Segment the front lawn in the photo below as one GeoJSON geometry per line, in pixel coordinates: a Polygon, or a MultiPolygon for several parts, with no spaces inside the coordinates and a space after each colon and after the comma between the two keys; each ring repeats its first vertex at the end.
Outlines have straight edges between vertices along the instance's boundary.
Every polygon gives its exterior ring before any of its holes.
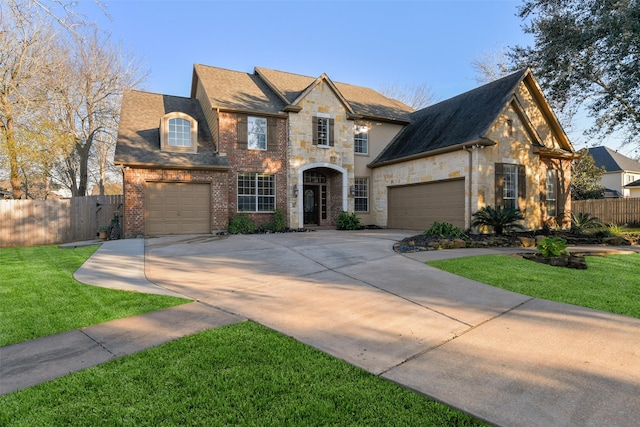
{"type": "Polygon", "coordinates": [[[91,325],[186,303],[186,299],[113,290],[82,284],[73,279],[73,274],[97,248],[97,246],[69,249],[62,249],[55,246],[40,246],[17,248],[0,248],[0,347],[91,325]]]}
{"type": "Polygon", "coordinates": [[[385,426],[408,425],[435,426],[476,426],[485,424],[469,416],[332,357],[283,335],[252,322],[244,322],[211,330],[175,341],[46,383],[0,397],[0,426],[88,425],[209,426],[244,425],[253,426],[315,425],[385,426]]]}
{"type": "Polygon", "coordinates": [[[428,262],[428,264],[451,273],[494,286],[534,297],[581,306],[633,317],[640,318],[640,254],[628,255],[586,256],[588,270],[577,270],[550,266],[506,255],[489,255],[428,262]]]}

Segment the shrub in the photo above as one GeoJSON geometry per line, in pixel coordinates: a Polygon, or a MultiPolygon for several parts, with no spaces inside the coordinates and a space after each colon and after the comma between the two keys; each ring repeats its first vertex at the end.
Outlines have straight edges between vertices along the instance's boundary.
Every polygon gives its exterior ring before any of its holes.
{"type": "Polygon", "coordinates": [[[556,257],[566,255],[569,253],[566,251],[567,243],[564,239],[557,237],[548,237],[538,242],[537,249],[543,257],[556,257]]]}
{"type": "Polygon", "coordinates": [[[248,214],[244,213],[240,213],[235,215],[231,220],[228,229],[229,233],[234,234],[252,234],[255,230],[255,226],[254,222],[249,219],[248,214]]]}
{"type": "Polygon", "coordinates": [[[287,228],[286,223],[284,212],[280,209],[276,209],[273,215],[273,219],[271,222],[260,227],[260,231],[264,231],[279,232],[283,231],[287,228]]]}
{"type": "Polygon", "coordinates": [[[274,214],[273,227],[274,231],[284,231],[287,227],[284,211],[280,209],[275,209],[274,214]]]}
{"type": "Polygon", "coordinates": [[[502,235],[504,231],[507,231],[513,229],[525,229],[522,225],[516,222],[525,219],[520,210],[516,209],[498,207],[494,208],[490,206],[486,206],[472,215],[475,219],[471,225],[473,227],[477,227],[484,226],[492,228],[497,235],[502,235]]]}
{"type": "Polygon", "coordinates": [[[607,226],[610,236],[621,236],[623,233],[624,232],[623,227],[619,226],[615,224],[612,223],[607,226]]]}
{"type": "Polygon", "coordinates": [[[578,213],[570,212],[571,225],[570,232],[574,234],[583,234],[586,230],[591,229],[599,228],[603,225],[601,221],[597,217],[593,216],[589,213],[584,213],[580,212],[578,213]]]}
{"type": "Polygon", "coordinates": [[[448,239],[459,238],[463,238],[467,237],[462,229],[449,223],[445,222],[439,222],[435,221],[429,230],[423,231],[423,235],[431,236],[435,236],[448,239]]]}
{"type": "Polygon", "coordinates": [[[342,211],[339,215],[337,219],[337,228],[340,230],[357,230],[362,228],[360,220],[353,211],[350,215],[347,211],[342,211]]]}

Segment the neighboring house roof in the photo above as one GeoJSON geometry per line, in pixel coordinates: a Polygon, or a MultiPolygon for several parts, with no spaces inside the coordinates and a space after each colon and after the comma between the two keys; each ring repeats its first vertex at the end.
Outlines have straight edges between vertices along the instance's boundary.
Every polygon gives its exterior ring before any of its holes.
{"type": "Polygon", "coordinates": [[[597,147],[589,148],[589,154],[592,156],[597,167],[604,167],[606,172],[621,172],[625,171],[640,172],[640,163],[636,160],[627,157],[605,146],[601,146],[597,147]]]}
{"type": "Polygon", "coordinates": [[[370,165],[384,164],[391,161],[462,144],[475,142],[483,139],[497,117],[512,97],[515,89],[524,77],[527,71],[523,70],[475,89],[425,108],[411,114],[412,123],[404,128],[394,139],[378,156],[370,165]]]}
{"type": "Polygon", "coordinates": [[[164,168],[228,169],[229,165],[227,158],[216,155],[213,138],[198,100],[139,91],[127,91],[124,95],[120,119],[114,163],[126,165],[149,166],[160,165],[164,168]],[[188,153],[160,150],[160,142],[159,127],[161,118],[170,112],[179,112],[187,114],[198,122],[197,153],[188,153]]]}
{"type": "Polygon", "coordinates": [[[640,180],[637,180],[623,186],[626,188],[635,188],[640,187],[640,180]]]}
{"type": "Polygon", "coordinates": [[[624,196],[618,191],[613,189],[605,188],[604,191],[604,198],[621,198],[624,196]]]}

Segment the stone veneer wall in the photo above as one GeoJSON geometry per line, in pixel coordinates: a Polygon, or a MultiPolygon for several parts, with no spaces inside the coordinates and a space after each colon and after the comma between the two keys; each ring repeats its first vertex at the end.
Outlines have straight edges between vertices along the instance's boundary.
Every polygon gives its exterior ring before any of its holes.
{"type": "MultiPolygon", "coordinates": [[[[353,120],[348,120],[346,116],[346,110],[329,85],[323,81],[310,92],[301,102],[302,111],[289,114],[289,181],[297,184],[301,166],[316,163],[339,166],[347,170],[349,186],[354,184],[354,167],[353,120]],[[312,118],[320,113],[325,114],[334,119],[334,147],[319,147],[313,145],[313,139],[312,118]]],[[[331,177],[331,201],[328,207],[328,219],[334,215],[330,210],[336,199],[339,199],[340,210],[342,210],[342,178],[339,173],[331,177]]],[[[303,227],[299,222],[299,212],[302,208],[301,198],[297,199],[291,197],[289,205],[289,221],[292,227],[303,227]]],[[[353,199],[349,196],[348,203],[348,210],[353,211],[353,199]]]]}
{"type": "MultiPolygon", "coordinates": [[[[569,191],[570,177],[570,160],[544,159],[533,152],[533,143],[524,125],[516,112],[511,106],[507,106],[493,125],[487,136],[498,144],[491,146],[470,148],[470,151],[460,150],[382,167],[374,169],[373,180],[372,199],[377,225],[387,225],[387,186],[421,183],[465,177],[465,223],[468,228],[473,213],[485,206],[495,204],[495,163],[509,163],[526,165],[526,193],[525,226],[530,229],[539,229],[548,218],[541,202],[541,196],[545,190],[546,171],[549,166],[557,169],[564,195],[564,211],[569,212],[571,204],[569,191]]],[[[556,139],[540,121],[544,119],[536,103],[531,97],[524,104],[527,116],[533,117],[532,121],[542,134],[548,146],[559,147],[556,139]]],[[[520,91],[526,95],[526,87],[520,91]]]]}
{"type": "MultiPolygon", "coordinates": [[[[283,118],[277,118],[277,147],[273,150],[249,150],[245,147],[239,149],[237,143],[238,138],[237,131],[237,114],[221,112],[218,116],[219,142],[219,151],[221,155],[226,155],[230,164],[228,192],[225,196],[226,204],[228,208],[228,216],[231,220],[237,213],[237,178],[238,172],[251,172],[275,174],[276,178],[276,207],[284,212],[287,219],[287,199],[289,195],[287,171],[287,120],[283,118]]],[[[263,225],[273,221],[273,213],[249,213],[249,217],[257,225],[263,225]]],[[[269,145],[273,141],[268,141],[269,145]]]]}
{"type": "MultiPolygon", "coordinates": [[[[371,202],[375,215],[376,225],[387,226],[388,214],[387,210],[388,196],[388,187],[439,181],[464,177],[468,179],[469,165],[469,152],[457,151],[376,168],[373,171],[373,180],[371,194],[371,202]]],[[[468,180],[466,184],[465,209],[468,210],[468,180]]]]}
{"type": "Polygon", "coordinates": [[[224,171],[196,170],[171,170],[157,169],[125,168],[124,177],[124,235],[126,239],[145,235],[145,200],[146,182],[150,181],[159,182],[211,183],[211,224],[212,230],[225,230],[228,223],[228,209],[226,196],[228,192],[228,173],[224,171]]]}

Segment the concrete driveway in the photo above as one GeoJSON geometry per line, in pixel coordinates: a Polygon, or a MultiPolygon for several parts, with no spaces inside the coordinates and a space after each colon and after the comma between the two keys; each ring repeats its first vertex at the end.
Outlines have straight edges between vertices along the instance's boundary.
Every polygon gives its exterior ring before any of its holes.
{"type": "Polygon", "coordinates": [[[145,273],[150,282],[238,316],[252,319],[339,358],[498,425],[512,426],[587,425],[633,425],[640,417],[640,320],[533,298],[498,289],[434,269],[422,263],[435,253],[425,252],[409,256],[393,253],[393,243],[412,234],[388,230],[370,230],[354,232],[322,231],[315,232],[223,237],[206,236],[154,238],[146,241],[145,273]]]}

